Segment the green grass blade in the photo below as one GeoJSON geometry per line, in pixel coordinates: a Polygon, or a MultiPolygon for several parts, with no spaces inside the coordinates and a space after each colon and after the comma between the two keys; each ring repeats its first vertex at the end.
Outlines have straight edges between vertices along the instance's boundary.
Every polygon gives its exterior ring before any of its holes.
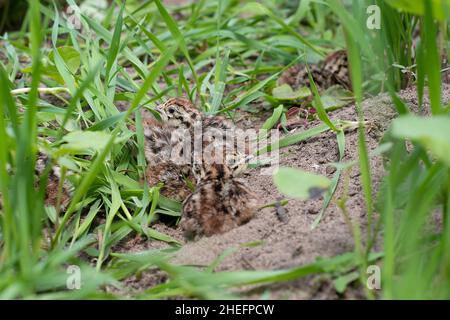
{"type": "Polygon", "coordinates": [[[169,30],[173,36],[178,46],[183,53],[185,57],[192,72],[193,77],[195,82],[197,86],[198,91],[200,87],[200,83],[193,63],[191,58],[185,41],[183,36],[180,31],[177,25],[173,19],[167,11],[163,5],[160,0],[154,0],[155,3],[161,15],[169,30]]]}

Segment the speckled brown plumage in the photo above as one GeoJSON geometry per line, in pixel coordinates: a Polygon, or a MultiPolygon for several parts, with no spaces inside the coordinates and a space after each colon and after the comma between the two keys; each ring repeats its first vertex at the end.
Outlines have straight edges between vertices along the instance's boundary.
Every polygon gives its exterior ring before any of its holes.
{"type": "Polygon", "coordinates": [[[234,165],[239,162],[246,155],[236,152],[236,145],[235,126],[228,120],[220,116],[204,115],[186,99],[173,98],[155,109],[161,114],[161,122],[148,114],[143,117],[144,121],[145,152],[148,165],[147,172],[147,180],[152,186],[160,181],[164,183],[162,194],[180,201],[184,200],[181,227],[189,238],[202,235],[209,236],[218,233],[223,233],[250,220],[256,210],[256,197],[249,191],[244,182],[234,176],[234,165]],[[184,181],[188,177],[196,186],[193,192],[189,189],[184,181]],[[200,143],[202,147],[201,155],[194,152],[196,143],[200,143]],[[190,154],[182,154],[186,143],[190,154]],[[188,162],[180,161],[184,159],[188,162]]]}
{"type": "Polygon", "coordinates": [[[143,123],[145,142],[145,154],[147,162],[146,175],[147,180],[150,185],[154,185],[160,182],[163,183],[162,194],[168,197],[182,202],[191,192],[184,180],[188,179],[194,182],[195,178],[191,169],[191,154],[184,155],[183,143],[187,142],[183,138],[192,134],[193,125],[198,116],[200,119],[200,112],[197,111],[190,102],[184,99],[171,99],[162,105],[156,108],[162,118],[160,122],[149,112],[143,112],[143,123]]]}
{"type": "Polygon", "coordinates": [[[310,65],[307,67],[303,64],[295,65],[284,72],[279,80],[280,84],[287,83],[293,88],[297,88],[305,86],[310,87],[310,81],[308,73],[308,69],[319,90],[324,90],[334,85],[340,85],[345,88],[351,90],[351,85],[347,53],[345,50],[341,50],[328,55],[321,63],[310,65]]]}
{"type": "MultiPolygon", "coordinates": [[[[63,211],[67,209],[71,198],[73,186],[71,184],[66,178],[61,187],[62,188],[60,198],[58,204],[58,195],[60,186],[61,172],[59,165],[53,165],[49,171],[44,202],[46,206],[52,206],[57,207],[59,204],[59,208],[63,211]]],[[[48,160],[49,162],[48,156],[41,152],[37,153],[35,172],[37,178],[42,177],[45,171],[48,160]]]]}
{"type": "Polygon", "coordinates": [[[181,226],[185,234],[185,238],[192,239],[202,235],[209,236],[226,232],[249,221],[253,216],[255,212],[257,204],[256,196],[252,193],[243,181],[234,177],[229,169],[226,165],[215,164],[211,166],[194,191],[183,203],[183,214],[181,222],[181,226]]]}
{"type": "MultiPolygon", "coordinates": [[[[60,177],[56,176],[53,172],[49,174],[48,181],[46,189],[45,201],[45,205],[49,206],[53,206],[58,207],[58,192],[60,180],[60,177]]],[[[66,180],[62,186],[61,195],[59,205],[60,210],[65,211],[67,208],[70,202],[72,191],[72,186],[66,180]]]]}

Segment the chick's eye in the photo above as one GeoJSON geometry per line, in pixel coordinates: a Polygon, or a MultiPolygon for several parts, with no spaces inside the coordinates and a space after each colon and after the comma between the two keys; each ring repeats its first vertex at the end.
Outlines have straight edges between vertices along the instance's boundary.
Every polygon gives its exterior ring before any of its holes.
{"type": "Polygon", "coordinates": [[[175,111],[176,110],[172,107],[171,106],[168,110],[169,113],[173,114],[175,111]]]}

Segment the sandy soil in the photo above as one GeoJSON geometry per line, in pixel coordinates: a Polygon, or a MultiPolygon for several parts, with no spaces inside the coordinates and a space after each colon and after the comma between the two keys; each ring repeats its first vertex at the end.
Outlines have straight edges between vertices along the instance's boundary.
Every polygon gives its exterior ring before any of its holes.
{"type": "MultiPolygon", "coordinates": [[[[290,200],[286,207],[288,220],[283,222],[277,217],[274,207],[260,210],[250,222],[225,234],[200,239],[199,241],[187,243],[180,249],[173,262],[178,264],[205,265],[210,263],[227,248],[240,248],[225,259],[216,270],[273,270],[293,267],[312,262],[318,257],[330,257],[353,250],[353,239],[341,211],[334,201],[343,195],[344,185],[341,178],[336,194],[317,229],[310,228],[322,206],[323,198],[304,201],[290,200]],[[254,247],[240,247],[240,245],[261,240],[261,245],[254,247]]],[[[294,167],[332,177],[333,171],[329,164],[338,161],[338,149],[335,135],[328,132],[302,143],[283,149],[280,156],[280,165],[294,167]]],[[[249,297],[258,298],[266,289],[270,289],[271,298],[296,299],[314,299],[359,298],[363,296],[357,288],[350,288],[343,296],[339,296],[327,277],[308,277],[293,282],[259,287],[248,292],[249,297]]],[[[366,117],[370,122],[367,138],[368,150],[374,150],[391,120],[396,114],[386,94],[366,100],[363,104],[366,117]]],[[[349,174],[347,208],[352,219],[358,219],[364,230],[366,225],[366,213],[359,176],[358,168],[354,167],[349,174]]],[[[259,168],[247,171],[244,177],[260,198],[262,203],[271,203],[281,196],[274,185],[271,176],[261,175],[259,168]]],[[[345,162],[357,159],[357,133],[354,129],[346,134],[345,162]]],[[[383,166],[381,157],[373,157],[370,162],[373,178],[374,191],[377,190],[383,175],[383,166]]],[[[153,248],[164,247],[163,243],[149,240],[123,247],[124,251],[137,251],[153,248]]],[[[356,120],[355,106],[349,106],[329,114],[332,119],[356,120]]],[[[126,281],[127,285],[136,289],[147,287],[155,283],[155,275],[150,274],[138,280],[131,278],[126,281]]],[[[418,109],[415,89],[411,88],[399,94],[417,113],[418,109]]],[[[169,234],[182,242],[184,241],[180,230],[160,224],[155,228],[169,234]]],[[[450,86],[445,86],[443,97],[444,102],[450,101],[450,86]]],[[[427,99],[424,110],[429,110],[427,99]]]]}

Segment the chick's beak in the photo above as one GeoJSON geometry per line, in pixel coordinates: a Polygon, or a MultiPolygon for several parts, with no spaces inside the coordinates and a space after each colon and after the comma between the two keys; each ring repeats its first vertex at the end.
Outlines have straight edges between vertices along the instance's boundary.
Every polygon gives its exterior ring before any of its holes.
{"type": "Polygon", "coordinates": [[[165,114],[165,110],[164,110],[159,106],[157,106],[153,109],[156,111],[157,111],[160,116],[161,120],[164,122],[168,121],[168,118],[166,112],[165,114]]]}

